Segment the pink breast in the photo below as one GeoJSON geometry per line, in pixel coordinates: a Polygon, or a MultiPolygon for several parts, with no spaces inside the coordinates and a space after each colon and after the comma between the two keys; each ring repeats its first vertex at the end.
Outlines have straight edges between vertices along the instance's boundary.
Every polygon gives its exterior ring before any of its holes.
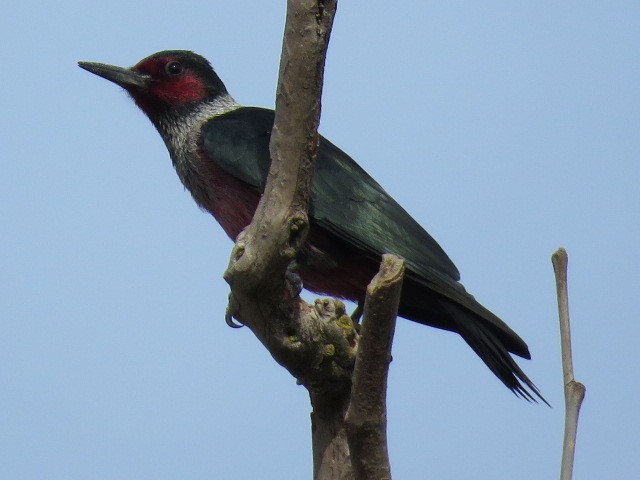
{"type": "MultiPolygon", "coordinates": [[[[352,251],[347,253],[335,247],[343,242],[336,242],[334,236],[312,223],[307,242],[336,260],[330,265],[300,265],[299,273],[306,289],[318,294],[324,294],[357,301],[363,299],[367,285],[377,270],[376,264],[352,251]]],[[[216,219],[230,238],[235,241],[236,237],[251,221],[260,198],[259,194],[245,183],[230,175],[212,162],[207,162],[205,175],[209,193],[213,192],[209,202],[205,207],[216,219]]]]}
{"type": "Polygon", "coordinates": [[[234,241],[238,235],[251,221],[260,198],[259,194],[248,185],[229,174],[212,162],[207,162],[205,174],[207,187],[207,191],[212,193],[210,200],[205,207],[216,219],[230,238],[234,241]]]}

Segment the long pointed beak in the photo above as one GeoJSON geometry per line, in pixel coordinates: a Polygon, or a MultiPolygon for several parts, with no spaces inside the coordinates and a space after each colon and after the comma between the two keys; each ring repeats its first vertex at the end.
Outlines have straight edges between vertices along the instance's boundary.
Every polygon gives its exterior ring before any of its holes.
{"type": "Polygon", "coordinates": [[[90,62],[78,62],[79,67],[117,84],[126,89],[133,87],[145,88],[149,84],[151,77],[125,68],[106,64],[90,62]]]}

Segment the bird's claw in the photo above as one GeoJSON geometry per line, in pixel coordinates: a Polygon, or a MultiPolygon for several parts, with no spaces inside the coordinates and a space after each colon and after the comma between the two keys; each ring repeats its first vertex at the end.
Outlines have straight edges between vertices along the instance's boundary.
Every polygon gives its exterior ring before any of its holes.
{"type": "Polygon", "coordinates": [[[232,292],[229,295],[228,303],[225,314],[225,321],[228,326],[232,328],[241,328],[245,325],[240,322],[234,321],[234,316],[239,309],[239,303],[235,298],[232,292]]]}

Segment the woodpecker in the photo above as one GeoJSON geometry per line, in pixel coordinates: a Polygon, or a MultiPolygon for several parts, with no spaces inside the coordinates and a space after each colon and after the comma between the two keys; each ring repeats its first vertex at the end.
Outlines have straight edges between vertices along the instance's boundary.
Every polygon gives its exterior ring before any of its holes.
{"type": "MultiPolygon", "coordinates": [[[[383,253],[393,253],[405,259],[406,269],[399,309],[400,316],[422,324],[458,333],[502,382],[516,395],[531,401],[546,400],[509,354],[531,359],[527,345],[510,327],[478,302],[461,284],[459,271],[437,242],[370,176],[350,156],[321,136],[312,183],[309,209],[310,227],[306,243],[296,261],[305,288],[312,292],[359,302],[364,300],[367,285],[377,271],[383,253]]],[[[178,176],[197,204],[216,219],[230,238],[234,239],[250,222],[264,188],[270,164],[269,143],[274,120],[274,110],[242,106],[231,97],[223,83],[206,59],[190,51],[172,50],[156,53],[127,68],[92,62],[79,62],[80,67],[124,88],[157,129],[165,143],[178,176]]]]}

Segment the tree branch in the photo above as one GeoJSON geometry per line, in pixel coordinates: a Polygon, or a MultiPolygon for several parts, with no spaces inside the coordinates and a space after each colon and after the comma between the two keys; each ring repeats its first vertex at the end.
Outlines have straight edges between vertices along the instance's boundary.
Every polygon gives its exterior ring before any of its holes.
{"type": "Polygon", "coordinates": [[[344,306],[338,301],[317,302],[313,307],[299,298],[300,282],[289,270],[306,238],[308,228],[307,205],[314,158],[318,147],[317,128],[319,121],[324,62],[336,5],[335,1],[289,0],[276,102],[276,112],[270,147],[272,162],[264,193],[251,223],[237,239],[224,277],[231,286],[228,319],[232,316],[249,327],[271,353],[275,360],[286,368],[303,384],[309,388],[329,383],[339,390],[348,386],[356,339],[355,330],[344,329],[344,306]]]}
{"type": "Polygon", "coordinates": [[[345,418],[351,395],[351,380],[359,342],[358,328],[346,313],[342,301],[331,299],[318,300],[311,306],[299,298],[300,280],[293,273],[291,267],[305,241],[309,225],[307,213],[311,177],[318,146],[317,128],[319,121],[324,62],[337,0],[289,0],[280,68],[275,120],[271,136],[270,151],[272,161],[264,193],[251,223],[237,238],[225,276],[231,288],[227,319],[233,317],[250,328],[275,359],[309,390],[312,406],[314,479],[349,480],[354,478],[354,471],[370,464],[387,473],[383,476],[358,478],[390,478],[386,448],[386,378],[404,263],[395,257],[386,256],[380,273],[367,293],[364,324],[370,338],[369,346],[362,349],[361,379],[353,390],[357,403],[352,410],[354,448],[358,453],[358,462],[352,465],[345,424],[345,418]],[[371,426],[364,416],[374,408],[378,416],[371,426]],[[368,457],[366,450],[373,440],[379,442],[373,452],[377,457],[368,457]],[[376,391],[373,404],[366,398],[370,391],[376,391]],[[381,382],[375,388],[372,381],[381,382]]]}
{"type": "Polygon", "coordinates": [[[586,391],[585,385],[575,381],[573,369],[568,299],[568,287],[567,276],[568,256],[566,251],[560,247],[551,257],[556,279],[560,325],[563,374],[565,398],[565,424],[561,472],[561,480],[568,480],[572,478],[577,432],[579,413],[586,391]]]}
{"type": "Polygon", "coordinates": [[[356,480],[387,479],[391,478],[386,436],[386,393],[388,369],[391,358],[391,349],[404,272],[404,261],[394,255],[384,255],[379,273],[374,278],[368,287],[364,310],[365,319],[362,326],[360,343],[354,371],[350,404],[345,419],[352,464],[356,480]]]}

